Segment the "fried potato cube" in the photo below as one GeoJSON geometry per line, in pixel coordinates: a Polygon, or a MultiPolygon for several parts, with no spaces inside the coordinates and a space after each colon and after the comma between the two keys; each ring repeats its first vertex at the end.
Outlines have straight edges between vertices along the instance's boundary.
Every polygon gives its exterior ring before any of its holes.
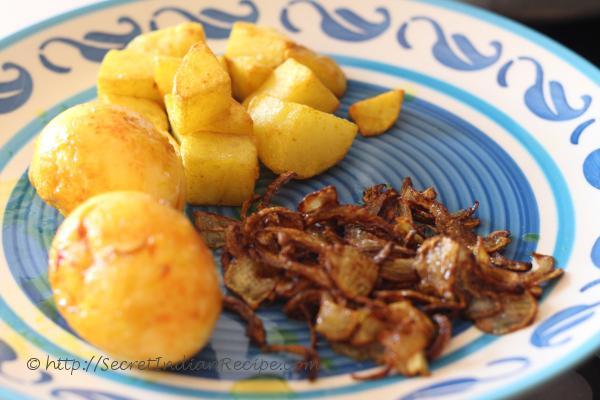
{"type": "Polygon", "coordinates": [[[265,81],[261,87],[243,102],[246,107],[254,97],[266,95],[278,98],[285,101],[300,103],[319,110],[332,113],[337,109],[339,102],[335,95],[323,84],[311,69],[304,65],[293,59],[288,59],[274,70],[270,77],[265,81]]]}
{"type": "Polygon", "coordinates": [[[219,62],[227,73],[229,74],[229,68],[226,57],[223,55],[218,55],[217,58],[219,62]]]}
{"type": "Polygon", "coordinates": [[[277,174],[292,170],[297,173],[299,178],[309,178],[324,171],[343,159],[350,147],[357,132],[357,127],[354,123],[327,113],[296,103],[286,102],[273,97],[256,97],[249,106],[249,112],[254,122],[254,129],[260,160],[270,169],[277,174]]]}
{"type": "Polygon", "coordinates": [[[174,132],[173,134],[179,143],[184,136],[196,136],[201,135],[205,132],[221,133],[239,135],[244,135],[253,137],[253,121],[245,108],[233,99],[230,99],[231,104],[229,109],[222,113],[217,115],[214,119],[205,123],[200,130],[181,136],[174,132]]]}
{"type": "Polygon", "coordinates": [[[172,92],[173,84],[176,72],[181,64],[182,58],[160,55],[155,55],[153,59],[153,67],[154,79],[162,97],[172,92]]]}
{"type": "Polygon", "coordinates": [[[253,195],[255,183],[259,172],[258,166],[257,151],[252,138],[246,136],[207,132],[203,132],[195,136],[182,137],[180,149],[185,171],[187,186],[187,199],[189,203],[203,205],[221,205],[238,206],[253,195]]]}
{"type": "Polygon", "coordinates": [[[152,55],[132,50],[111,50],[105,56],[100,67],[97,84],[99,96],[109,94],[149,99],[154,101],[161,102],[161,96],[157,86],[154,80],[154,75],[152,63],[152,55]]]}
{"type": "Polygon", "coordinates": [[[286,50],[296,45],[289,38],[273,29],[245,22],[237,22],[233,25],[224,56],[227,58],[232,81],[232,89],[235,98],[242,101],[249,95],[260,87],[263,82],[268,78],[272,71],[286,59],[286,50]]]}
{"type": "Polygon", "coordinates": [[[311,50],[302,46],[297,45],[286,49],[285,58],[292,58],[310,68],[326,87],[327,86],[338,98],[343,96],[346,90],[347,84],[346,76],[338,64],[332,58],[318,54],[311,50]]]}
{"type": "Polygon", "coordinates": [[[205,125],[201,130],[219,133],[225,133],[241,135],[253,136],[253,121],[245,108],[235,100],[231,99],[230,102],[230,108],[224,113],[217,116],[216,118],[205,125]]]}
{"type": "Polygon", "coordinates": [[[266,27],[244,22],[236,22],[233,25],[229,39],[226,46],[225,56],[229,59],[235,58],[241,56],[248,56],[259,57],[262,64],[274,68],[286,60],[286,50],[296,44],[284,35],[271,28],[266,27]]]}
{"type": "Polygon", "coordinates": [[[273,71],[275,67],[264,63],[258,58],[251,56],[238,56],[240,57],[227,58],[228,70],[231,77],[232,85],[232,92],[234,97],[240,101],[246,99],[249,95],[257,90],[268,78],[273,71]]]}
{"type": "Polygon", "coordinates": [[[189,49],[197,42],[205,42],[205,34],[202,25],[194,22],[186,22],[178,25],[143,34],[136,37],[128,44],[127,48],[136,51],[157,54],[181,58],[185,56],[189,49]]]}
{"type": "Polygon", "coordinates": [[[362,100],[351,105],[349,109],[349,115],[354,122],[358,125],[360,133],[364,136],[374,136],[382,134],[390,128],[396,121],[400,112],[404,96],[404,91],[400,89],[396,89],[381,94],[374,97],[362,100]]]}
{"type": "Polygon", "coordinates": [[[179,136],[185,136],[202,129],[206,123],[213,120],[217,116],[226,112],[231,106],[231,81],[227,73],[212,52],[205,43],[197,43],[190,50],[183,59],[175,75],[172,93],[165,95],[165,104],[173,132],[179,136]]]}
{"type": "Polygon", "coordinates": [[[119,105],[127,108],[138,113],[143,117],[154,125],[158,130],[165,131],[169,131],[169,125],[166,113],[162,107],[157,103],[151,100],[125,96],[121,96],[109,94],[105,94],[98,99],[102,102],[105,102],[110,104],[119,105]]]}

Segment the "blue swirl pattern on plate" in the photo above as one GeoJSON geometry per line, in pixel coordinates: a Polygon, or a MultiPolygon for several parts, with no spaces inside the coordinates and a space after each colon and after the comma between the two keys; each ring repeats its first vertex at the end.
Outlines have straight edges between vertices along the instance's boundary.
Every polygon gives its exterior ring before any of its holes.
{"type": "MultiPolygon", "coordinates": [[[[592,100],[590,95],[581,95],[582,106],[578,108],[573,107],[567,102],[564,86],[560,82],[553,80],[549,80],[550,97],[553,103],[549,105],[544,96],[545,92],[544,86],[545,82],[544,75],[544,71],[542,65],[535,58],[523,56],[517,60],[528,61],[534,65],[536,76],[535,81],[526,91],[524,95],[524,101],[529,110],[539,117],[551,121],[562,121],[574,119],[580,116],[588,110],[592,100]]],[[[499,71],[497,81],[501,87],[508,87],[507,75],[509,70],[514,63],[510,59],[499,71]]]]}
{"type": "Polygon", "coordinates": [[[118,19],[118,24],[123,24],[129,26],[129,31],[125,33],[113,33],[92,31],[85,34],[82,41],[66,37],[55,37],[45,40],[39,47],[40,52],[39,56],[40,60],[45,67],[54,72],[63,74],[71,72],[71,67],[61,65],[57,62],[52,60],[47,53],[50,46],[54,44],[63,44],[77,49],[80,53],[82,57],[89,61],[100,63],[107,52],[112,49],[119,49],[123,48],[134,38],[142,32],[138,23],[129,17],[123,16],[118,19]]]}
{"type": "Polygon", "coordinates": [[[423,387],[401,397],[400,400],[414,400],[428,398],[436,398],[465,392],[471,389],[480,383],[498,380],[520,373],[527,369],[530,365],[529,359],[521,356],[510,357],[494,360],[487,363],[486,368],[495,367],[501,365],[508,365],[513,364],[513,368],[510,372],[506,372],[496,375],[480,377],[469,376],[469,377],[454,378],[423,387]]]}
{"type": "MultiPolygon", "coordinates": [[[[531,344],[539,348],[552,347],[564,345],[572,340],[572,336],[566,336],[567,333],[591,318],[595,313],[595,309],[600,305],[600,301],[592,303],[576,305],[565,308],[555,313],[537,325],[530,339],[531,344]]],[[[584,285],[580,290],[581,294],[587,292],[593,288],[600,285],[600,279],[596,279],[584,285]]]]}
{"type": "Polygon", "coordinates": [[[584,161],[583,165],[583,169],[584,175],[589,184],[598,189],[600,189],[600,149],[596,149],[587,156],[584,161]]]}
{"type": "Polygon", "coordinates": [[[249,10],[244,14],[234,14],[213,8],[207,8],[200,11],[200,18],[185,9],[173,6],[160,8],[153,13],[153,17],[150,23],[151,30],[161,29],[157,21],[161,15],[170,13],[179,15],[190,21],[202,24],[207,38],[216,39],[224,39],[228,37],[234,22],[240,21],[252,23],[256,22],[259,17],[259,11],[255,4],[249,0],[240,0],[239,5],[243,6],[249,10]],[[224,24],[228,27],[223,27],[224,24]]]}
{"type": "Polygon", "coordinates": [[[347,28],[336,20],[320,3],[312,0],[293,0],[281,11],[281,21],[284,27],[291,32],[297,33],[301,30],[292,22],[290,14],[294,5],[303,3],[311,5],[321,16],[321,28],[325,34],[333,38],[346,41],[357,42],[370,40],[380,35],[389,28],[391,20],[390,15],[388,10],[382,7],[375,8],[375,12],[381,15],[382,19],[377,22],[370,22],[353,11],[346,8],[336,8],[333,13],[348,24],[352,25],[354,29],[347,28]]]}
{"type": "Polygon", "coordinates": [[[464,34],[453,34],[450,36],[462,54],[459,55],[454,52],[450,46],[445,32],[439,23],[431,17],[423,16],[417,16],[410,19],[410,22],[406,22],[402,24],[397,34],[397,39],[400,45],[405,49],[411,49],[412,47],[407,38],[407,32],[409,27],[412,22],[423,21],[429,22],[434,29],[437,39],[432,48],[433,55],[438,62],[445,66],[456,70],[465,71],[475,71],[487,68],[495,63],[501,57],[502,51],[502,46],[500,42],[496,41],[490,42],[490,46],[493,50],[493,54],[489,55],[485,55],[478,51],[469,39],[464,34]],[[468,60],[464,62],[464,57],[468,60]]]}
{"type": "Polygon", "coordinates": [[[33,91],[33,81],[31,75],[26,69],[19,65],[11,62],[7,62],[2,65],[2,71],[16,71],[18,75],[14,79],[7,81],[0,81],[0,114],[4,114],[9,113],[21,107],[30,97],[33,91]]]}
{"type": "Polygon", "coordinates": [[[18,354],[16,352],[10,345],[1,339],[0,340],[0,378],[17,383],[34,385],[41,384],[51,381],[52,379],[51,375],[46,371],[32,372],[30,376],[34,379],[23,379],[23,376],[15,376],[6,371],[6,367],[5,364],[19,360],[18,354]]]}

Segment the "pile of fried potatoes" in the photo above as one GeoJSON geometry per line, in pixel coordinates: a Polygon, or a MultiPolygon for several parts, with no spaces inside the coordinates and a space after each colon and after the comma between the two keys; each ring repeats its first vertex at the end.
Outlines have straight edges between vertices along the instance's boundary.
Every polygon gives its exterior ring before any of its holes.
{"type": "Polygon", "coordinates": [[[272,29],[244,22],[234,23],[224,56],[216,56],[207,45],[201,24],[190,22],[137,36],[124,50],[112,50],[103,59],[98,78],[98,97],[102,101],[127,107],[141,114],[154,124],[157,129],[170,132],[179,144],[187,184],[187,202],[200,205],[239,205],[252,196],[258,173],[258,159],[276,174],[292,170],[299,179],[311,178],[342,160],[352,144],[358,129],[371,135],[383,132],[396,120],[399,110],[398,96],[394,95],[382,106],[391,105],[383,123],[381,113],[364,106],[352,117],[359,125],[334,115],[347,84],[345,75],[335,61],[298,44],[272,29]],[[362,122],[376,125],[372,128],[360,126],[362,122]],[[366,114],[361,118],[363,108],[366,114]]]}

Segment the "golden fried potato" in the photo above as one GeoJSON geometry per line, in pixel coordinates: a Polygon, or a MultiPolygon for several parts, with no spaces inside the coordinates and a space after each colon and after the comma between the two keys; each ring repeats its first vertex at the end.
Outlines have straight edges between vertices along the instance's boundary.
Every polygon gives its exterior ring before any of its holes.
{"type": "Polygon", "coordinates": [[[152,59],[152,55],[148,53],[142,53],[132,50],[111,50],[105,56],[100,67],[97,84],[99,97],[108,94],[143,98],[159,102],[163,101],[154,79],[152,59]]]}
{"type": "Polygon", "coordinates": [[[349,109],[349,115],[354,122],[358,125],[360,133],[364,136],[374,136],[382,134],[390,128],[397,120],[402,106],[404,95],[404,91],[400,89],[396,89],[381,94],[374,97],[362,100],[351,105],[349,109]]]}
{"type": "Polygon", "coordinates": [[[106,94],[99,98],[100,101],[112,104],[123,106],[131,110],[140,114],[154,125],[158,129],[164,131],[169,131],[169,126],[168,119],[165,111],[159,104],[151,100],[132,97],[106,94]]]}
{"type": "Polygon", "coordinates": [[[285,58],[292,58],[310,68],[326,87],[327,86],[338,98],[343,96],[346,90],[347,84],[346,76],[340,67],[332,58],[318,54],[308,48],[298,45],[286,49],[285,58]]]}
{"type": "Polygon", "coordinates": [[[228,70],[231,77],[233,96],[241,102],[248,96],[259,88],[267,79],[273,71],[274,67],[264,64],[260,59],[253,56],[240,56],[236,57],[227,58],[228,70]]]}
{"type": "Polygon", "coordinates": [[[219,55],[218,54],[217,59],[225,71],[229,74],[229,67],[227,61],[227,60],[224,55],[219,55]]]}
{"type": "Polygon", "coordinates": [[[163,362],[177,362],[192,356],[207,343],[221,310],[221,295],[213,256],[186,217],[181,213],[156,201],[153,197],[145,193],[124,191],[101,194],[90,199],[75,209],[60,226],[49,250],[49,278],[57,309],[78,335],[100,349],[120,359],[139,360],[161,357],[163,362]]]}
{"type": "Polygon", "coordinates": [[[275,69],[268,79],[263,83],[259,89],[246,98],[243,106],[247,106],[254,97],[268,95],[286,101],[298,103],[326,112],[332,113],[337,109],[339,102],[335,95],[326,87],[312,71],[311,69],[293,59],[288,59],[275,69]]]}
{"type": "Polygon", "coordinates": [[[286,49],[295,45],[293,41],[271,28],[244,22],[236,22],[233,26],[226,48],[225,55],[227,59],[232,82],[232,89],[235,98],[242,102],[249,95],[260,87],[263,82],[268,78],[272,71],[286,59],[286,49]]]}
{"type": "Polygon", "coordinates": [[[286,60],[292,58],[311,69],[321,81],[325,85],[339,98],[345,93],[347,83],[344,73],[334,60],[329,57],[320,55],[305,47],[298,45],[284,35],[273,29],[245,22],[236,22],[233,26],[227,45],[225,55],[228,61],[233,87],[233,92],[236,99],[242,101],[265,81],[273,70],[286,60]]]}
{"type": "Polygon", "coordinates": [[[139,35],[128,44],[127,48],[136,51],[157,54],[179,58],[184,57],[193,44],[200,42],[205,42],[205,34],[202,25],[194,22],[185,22],[172,27],[165,28],[139,35]]]}
{"type": "Polygon", "coordinates": [[[206,121],[201,125],[200,130],[186,133],[183,137],[176,132],[173,132],[173,136],[180,142],[184,136],[197,136],[201,135],[205,132],[224,133],[238,135],[245,135],[253,137],[253,121],[245,108],[233,99],[230,99],[230,107],[224,112],[215,116],[212,120],[206,121]]]}
{"type": "Polygon", "coordinates": [[[236,22],[233,25],[226,47],[225,56],[230,59],[242,56],[247,56],[258,57],[264,65],[268,66],[274,69],[286,59],[286,50],[294,46],[294,42],[282,34],[271,28],[244,22],[236,22]]]}
{"type": "Polygon", "coordinates": [[[267,96],[255,98],[249,106],[249,112],[254,122],[254,132],[257,142],[259,158],[269,169],[278,174],[287,171],[297,172],[299,178],[309,178],[322,172],[334,165],[342,159],[350,148],[357,131],[356,125],[348,121],[330,114],[296,103],[286,102],[276,98],[267,96]]]}
{"type": "Polygon", "coordinates": [[[231,106],[231,81],[228,74],[208,46],[203,43],[196,43],[190,50],[183,59],[175,75],[172,93],[165,96],[165,103],[172,129],[178,136],[185,136],[202,129],[203,125],[212,120],[220,114],[227,112],[231,106]]]}
{"type": "Polygon", "coordinates": [[[181,64],[182,59],[177,57],[173,57],[161,55],[155,55],[153,59],[153,73],[154,79],[162,98],[167,94],[171,93],[176,72],[181,64]]]}
{"type": "Polygon", "coordinates": [[[96,194],[118,190],[136,190],[149,193],[154,197],[179,209],[185,205],[185,178],[181,160],[166,135],[138,114],[124,107],[100,102],[93,102],[75,106],[63,112],[52,120],[42,131],[37,139],[29,172],[29,178],[40,197],[65,215],[69,214],[75,207],[96,194]]]}
{"type": "Polygon", "coordinates": [[[202,132],[193,136],[183,137],[181,143],[181,154],[185,170],[187,186],[187,198],[189,203],[205,205],[223,205],[238,206],[253,195],[255,183],[258,176],[258,163],[256,147],[251,137],[246,136],[207,132],[202,132]]]}

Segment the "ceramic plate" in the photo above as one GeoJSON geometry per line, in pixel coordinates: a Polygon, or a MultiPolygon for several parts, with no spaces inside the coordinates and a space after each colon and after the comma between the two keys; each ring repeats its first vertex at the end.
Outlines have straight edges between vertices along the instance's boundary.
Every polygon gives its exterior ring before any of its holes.
{"type": "MultiPolygon", "coordinates": [[[[600,112],[600,73],[596,68],[558,44],[511,21],[459,3],[436,0],[411,1],[385,0],[201,0],[191,1],[161,0],[153,1],[108,1],[56,17],[0,41],[0,206],[2,217],[0,257],[0,398],[136,399],[257,397],[417,399],[426,398],[495,398],[510,396],[544,382],[592,354],[600,344],[600,112]],[[98,64],[109,49],[120,48],[139,33],[189,20],[202,22],[213,50],[222,53],[232,22],[242,20],[273,26],[301,43],[335,57],[349,76],[349,90],[338,113],[345,117],[349,103],[397,86],[408,92],[400,118],[390,132],[378,138],[358,138],[346,158],[337,166],[316,178],[287,185],[276,198],[278,203],[292,207],[305,193],[334,183],[345,202],[359,202],[363,187],[382,182],[398,186],[404,176],[411,176],[416,187],[434,186],[450,209],[464,208],[479,200],[480,233],[507,228],[514,233],[507,255],[525,260],[533,250],[554,255],[567,275],[547,290],[534,325],[502,338],[483,334],[465,322],[456,324],[452,344],[432,366],[432,377],[407,379],[397,376],[366,382],[352,380],[350,373],[374,368],[374,364],[354,361],[336,354],[324,343],[320,348],[323,364],[321,378],[313,384],[294,368],[294,359],[274,354],[262,354],[246,339],[242,322],[235,316],[224,312],[208,345],[187,364],[169,371],[141,371],[117,364],[73,334],[54,308],[47,279],[47,248],[62,217],[39,199],[26,177],[34,138],[49,120],[68,107],[94,98],[98,64]]],[[[299,323],[287,320],[275,307],[260,311],[271,343],[308,343],[308,331],[299,323]]],[[[262,172],[258,188],[262,190],[274,175],[262,172]]],[[[239,210],[215,206],[211,210],[234,216],[239,210]]]]}

